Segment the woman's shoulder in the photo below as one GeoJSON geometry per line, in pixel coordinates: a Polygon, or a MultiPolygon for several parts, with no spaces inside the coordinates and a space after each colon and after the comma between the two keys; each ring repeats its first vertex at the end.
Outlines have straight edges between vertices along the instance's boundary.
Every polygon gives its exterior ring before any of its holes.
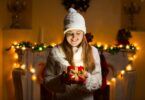
{"type": "Polygon", "coordinates": [[[94,46],[91,46],[93,53],[98,53],[98,49],[94,46]]]}
{"type": "Polygon", "coordinates": [[[59,44],[55,45],[54,47],[52,47],[51,51],[54,52],[55,50],[55,52],[59,50],[61,49],[59,48],[62,48],[61,44],[59,44]]]}
{"type": "Polygon", "coordinates": [[[64,55],[64,53],[62,49],[62,45],[60,44],[59,44],[55,46],[50,50],[52,51],[50,51],[52,56],[60,56],[64,55]]]}

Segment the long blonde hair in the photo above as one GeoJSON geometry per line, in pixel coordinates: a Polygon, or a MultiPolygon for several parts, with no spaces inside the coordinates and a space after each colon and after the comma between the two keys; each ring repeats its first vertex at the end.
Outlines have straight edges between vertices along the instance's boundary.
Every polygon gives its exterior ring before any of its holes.
{"type": "MultiPolygon", "coordinates": [[[[80,45],[78,46],[82,46],[82,58],[84,65],[85,69],[90,72],[93,72],[91,71],[95,68],[95,64],[94,60],[91,46],[89,45],[86,39],[85,34],[83,38],[83,39],[80,45]]],[[[73,60],[73,54],[72,47],[67,41],[66,36],[66,34],[62,43],[62,47],[65,54],[66,58],[71,65],[74,65],[73,60]]]]}

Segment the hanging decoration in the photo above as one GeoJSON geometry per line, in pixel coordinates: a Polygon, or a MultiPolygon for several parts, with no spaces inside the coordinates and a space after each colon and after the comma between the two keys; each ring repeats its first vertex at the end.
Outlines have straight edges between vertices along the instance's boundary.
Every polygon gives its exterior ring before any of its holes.
{"type": "Polygon", "coordinates": [[[117,41],[118,43],[116,44],[121,45],[119,44],[125,45],[130,44],[129,40],[132,36],[130,31],[126,29],[120,29],[118,32],[117,37],[117,41]]]}
{"type": "Polygon", "coordinates": [[[65,8],[67,10],[71,7],[72,7],[77,10],[81,12],[86,12],[90,5],[89,6],[90,0],[62,0],[62,4],[65,8]]]}
{"type": "Polygon", "coordinates": [[[85,35],[88,43],[93,41],[93,37],[94,37],[91,32],[90,33],[86,33],[85,35]]]}

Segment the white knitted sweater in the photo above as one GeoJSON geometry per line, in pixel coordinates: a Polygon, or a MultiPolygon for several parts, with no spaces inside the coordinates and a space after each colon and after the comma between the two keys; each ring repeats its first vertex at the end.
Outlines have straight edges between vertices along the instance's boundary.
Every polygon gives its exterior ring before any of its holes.
{"type": "MultiPolygon", "coordinates": [[[[48,89],[55,94],[54,99],[55,100],[93,100],[93,95],[92,91],[96,90],[96,89],[100,88],[100,87],[102,83],[101,68],[100,64],[100,60],[98,50],[94,47],[92,46],[93,55],[95,62],[95,68],[92,73],[86,73],[88,74],[88,78],[87,78],[85,83],[84,85],[76,84],[67,85],[61,81],[61,75],[63,71],[67,69],[67,65],[68,67],[70,65],[66,59],[65,60],[65,55],[62,49],[61,45],[57,45],[51,50],[47,60],[45,74],[44,83],[47,89],[48,89]]],[[[82,63],[81,56],[82,49],[81,47],[74,53],[74,57],[73,57],[75,65],[78,66],[83,66],[83,61],[82,63]]]]}

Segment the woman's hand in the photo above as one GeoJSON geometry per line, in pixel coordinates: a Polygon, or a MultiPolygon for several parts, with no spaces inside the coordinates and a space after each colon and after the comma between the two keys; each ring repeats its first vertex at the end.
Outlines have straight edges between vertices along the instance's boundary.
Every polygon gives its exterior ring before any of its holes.
{"type": "Polygon", "coordinates": [[[85,67],[79,66],[80,67],[72,66],[70,67],[69,67],[67,71],[63,71],[62,76],[62,81],[66,84],[84,84],[87,77],[87,71],[83,68],[85,67]]]}

